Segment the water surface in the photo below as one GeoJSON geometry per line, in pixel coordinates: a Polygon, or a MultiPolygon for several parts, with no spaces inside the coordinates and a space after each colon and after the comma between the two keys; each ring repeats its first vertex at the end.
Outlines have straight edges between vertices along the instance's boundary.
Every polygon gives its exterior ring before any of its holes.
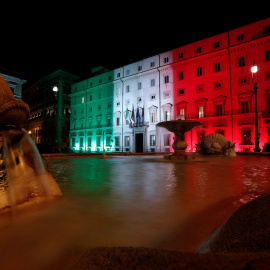
{"type": "MultiPolygon", "coordinates": [[[[248,156],[239,156],[235,158],[219,157],[207,157],[203,158],[197,157],[196,161],[184,162],[163,162],[162,157],[119,156],[103,159],[99,157],[65,158],[54,158],[48,159],[49,168],[63,193],[63,196],[73,203],[80,212],[91,222],[91,218],[101,218],[103,223],[95,225],[103,227],[109,246],[111,236],[115,245],[132,245],[153,247],[195,252],[201,242],[237,208],[264,193],[269,192],[270,188],[270,161],[268,157],[248,156]]],[[[100,245],[106,244],[102,238],[100,245]]],[[[96,228],[89,226],[89,230],[96,228]]]]}

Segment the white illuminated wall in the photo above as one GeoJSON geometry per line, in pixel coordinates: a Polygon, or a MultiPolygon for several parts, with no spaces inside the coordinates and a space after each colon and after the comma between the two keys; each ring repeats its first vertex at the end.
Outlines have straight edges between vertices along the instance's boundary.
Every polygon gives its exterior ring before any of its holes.
{"type": "Polygon", "coordinates": [[[172,79],[172,71],[166,63],[166,68],[160,67],[160,57],[157,55],[138,62],[132,63],[109,72],[104,73],[72,85],[71,96],[70,146],[74,151],[90,152],[100,152],[104,150],[108,152],[147,152],[160,150],[164,151],[164,135],[162,135],[157,144],[157,137],[156,124],[161,121],[173,119],[172,99],[173,97],[171,84],[164,81],[164,76],[168,76],[172,79]]]}

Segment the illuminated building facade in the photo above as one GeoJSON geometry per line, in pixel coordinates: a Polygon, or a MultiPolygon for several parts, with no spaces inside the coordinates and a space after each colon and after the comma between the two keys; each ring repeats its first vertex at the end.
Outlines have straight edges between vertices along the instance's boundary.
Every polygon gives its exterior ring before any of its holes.
{"type": "MultiPolygon", "coordinates": [[[[46,147],[45,152],[50,148],[50,151],[54,151],[55,148],[61,149],[65,149],[69,147],[70,105],[70,85],[76,81],[79,77],[61,70],[57,70],[41,79],[28,88],[23,91],[23,100],[30,106],[30,118],[26,129],[33,139],[36,144],[40,146],[46,147]]],[[[39,148],[42,152],[43,149],[39,148]]]]}
{"type": "Polygon", "coordinates": [[[251,68],[255,60],[258,67],[258,122],[260,138],[260,148],[263,149],[264,144],[270,140],[270,18],[254,23],[165,52],[73,84],[71,90],[71,100],[70,147],[77,151],[118,151],[129,152],[172,151],[173,135],[165,130],[155,127],[158,122],[177,118],[201,121],[203,125],[195,128],[187,134],[185,139],[188,145],[187,151],[195,151],[196,143],[208,134],[216,132],[223,134],[227,139],[236,144],[236,151],[253,151],[254,145],[255,127],[254,98],[251,68]]]}

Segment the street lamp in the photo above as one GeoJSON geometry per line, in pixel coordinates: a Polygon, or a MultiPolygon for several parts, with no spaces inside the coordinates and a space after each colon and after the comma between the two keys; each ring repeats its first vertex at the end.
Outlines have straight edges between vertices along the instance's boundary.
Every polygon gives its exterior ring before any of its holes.
{"type": "Polygon", "coordinates": [[[259,146],[259,140],[258,123],[257,106],[257,92],[258,86],[257,88],[258,78],[258,68],[254,60],[252,67],[251,66],[252,78],[253,87],[255,99],[255,145],[254,152],[260,152],[261,150],[259,146]],[[257,74],[256,78],[256,82],[254,78],[254,76],[255,78],[255,74],[257,74]]]}
{"type": "Polygon", "coordinates": [[[53,125],[53,133],[52,144],[53,144],[52,151],[54,154],[55,150],[55,144],[56,128],[56,116],[55,118],[56,112],[56,106],[55,102],[56,103],[58,88],[57,86],[54,86],[52,90],[53,90],[54,96],[54,110],[53,125]]]}

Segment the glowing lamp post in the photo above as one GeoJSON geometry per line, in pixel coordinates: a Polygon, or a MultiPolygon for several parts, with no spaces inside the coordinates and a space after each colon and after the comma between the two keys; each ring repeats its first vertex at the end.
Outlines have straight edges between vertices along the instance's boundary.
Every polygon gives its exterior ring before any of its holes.
{"type": "Polygon", "coordinates": [[[253,65],[251,69],[252,75],[252,80],[254,93],[255,99],[255,145],[254,152],[260,152],[261,150],[259,146],[259,140],[258,123],[257,105],[257,92],[258,86],[257,88],[258,78],[258,68],[254,61],[253,65]],[[256,82],[254,78],[254,76],[255,78],[255,74],[257,74],[256,78],[256,82]]]}
{"type": "Polygon", "coordinates": [[[54,96],[54,110],[53,125],[53,136],[52,140],[53,138],[52,145],[53,143],[52,151],[54,154],[55,150],[55,142],[56,128],[55,119],[56,121],[55,117],[56,113],[56,105],[55,105],[57,97],[58,87],[56,86],[54,86],[52,90],[53,90],[54,96]]]}

